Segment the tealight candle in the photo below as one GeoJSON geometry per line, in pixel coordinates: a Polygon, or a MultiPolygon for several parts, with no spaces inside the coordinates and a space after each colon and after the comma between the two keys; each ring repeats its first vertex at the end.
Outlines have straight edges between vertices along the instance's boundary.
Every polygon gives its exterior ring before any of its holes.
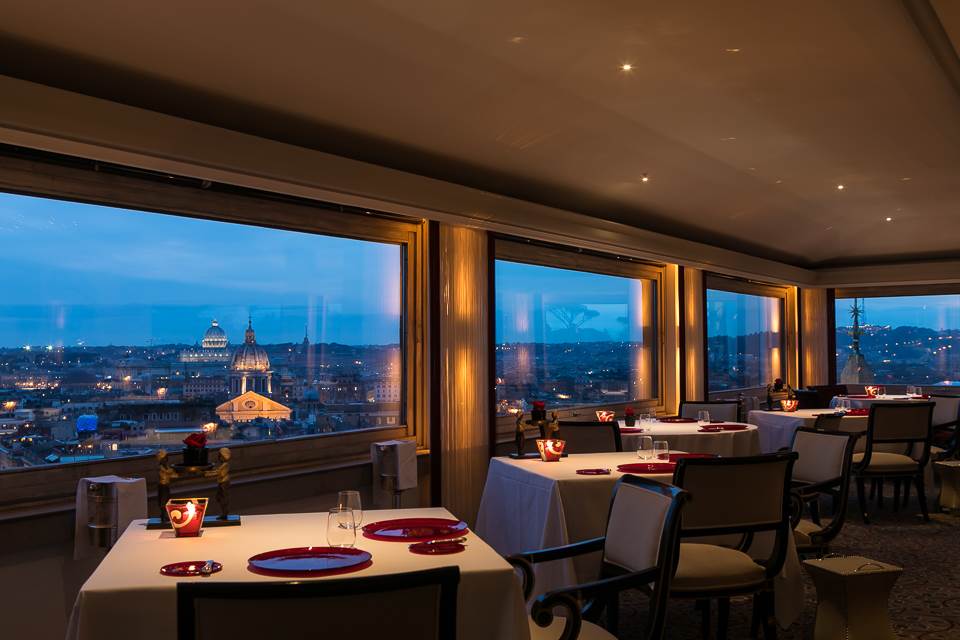
{"type": "Polygon", "coordinates": [[[536,444],[542,461],[546,462],[553,461],[560,461],[565,447],[565,441],[557,439],[537,439],[536,444]]]}
{"type": "Polygon", "coordinates": [[[180,499],[170,499],[166,504],[166,509],[176,537],[194,537],[198,536],[202,527],[204,516],[208,502],[208,498],[182,498],[180,499]]]}

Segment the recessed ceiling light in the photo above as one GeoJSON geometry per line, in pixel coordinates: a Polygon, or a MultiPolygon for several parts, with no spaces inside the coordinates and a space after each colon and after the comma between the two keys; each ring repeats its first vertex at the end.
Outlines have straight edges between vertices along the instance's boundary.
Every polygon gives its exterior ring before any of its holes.
{"type": "Polygon", "coordinates": [[[720,139],[722,141],[736,141],[736,137],[731,137],[733,136],[729,137],[725,137],[720,139]]]}
{"type": "Polygon", "coordinates": [[[646,183],[650,180],[648,175],[646,174],[642,174],[641,181],[641,182],[646,183]]]}
{"type": "Polygon", "coordinates": [[[845,189],[845,185],[841,184],[839,184],[836,186],[837,190],[843,190],[845,189]]]}
{"type": "Polygon", "coordinates": [[[912,179],[909,177],[903,177],[899,179],[902,181],[909,181],[912,179]]]}
{"type": "Polygon", "coordinates": [[[738,53],[742,50],[739,48],[727,48],[726,47],[725,52],[730,53],[738,53]]]}
{"type": "Polygon", "coordinates": [[[782,182],[782,180],[781,179],[777,179],[775,182],[775,184],[781,184],[782,182]]]}
{"type": "Polygon", "coordinates": [[[522,43],[526,40],[526,36],[515,36],[511,38],[510,37],[510,42],[516,44],[522,43]]]}
{"type": "Polygon", "coordinates": [[[633,65],[630,63],[622,63],[620,67],[621,71],[629,72],[633,69],[633,65]]]}
{"type": "Polygon", "coordinates": [[[893,220],[893,218],[888,216],[888,217],[885,218],[886,223],[887,222],[892,222],[893,220]]]}

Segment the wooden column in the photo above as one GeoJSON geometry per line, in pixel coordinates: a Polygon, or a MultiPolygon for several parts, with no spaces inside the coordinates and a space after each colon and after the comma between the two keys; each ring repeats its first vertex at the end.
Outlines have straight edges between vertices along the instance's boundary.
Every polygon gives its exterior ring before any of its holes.
{"type": "Polygon", "coordinates": [[[488,464],[489,440],[489,406],[488,387],[491,383],[488,369],[489,351],[487,324],[488,313],[487,286],[487,235],[483,231],[441,223],[439,234],[439,358],[435,360],[440,368],[439,398],[440,418],[439,432],[440,442],[431,442],[431,448],[439,448],[441,453],[441,504],[472,525],[476,516],[488,464]]]}

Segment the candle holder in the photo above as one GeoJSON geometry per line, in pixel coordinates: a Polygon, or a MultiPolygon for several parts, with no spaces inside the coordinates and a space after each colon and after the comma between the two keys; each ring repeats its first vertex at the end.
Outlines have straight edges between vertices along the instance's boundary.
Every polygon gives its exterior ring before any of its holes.
{"type": "Polygon", "coordinates": [[[635,411],[633,407],[627,407],[625,411],[625,426],[630,427],[635,426],[636,422],[636,416],[635,411]]]}
{"type": "Polygon", "coordinates": [[[784,399],[780,401],[782,410],[786,412],[795,412],[798,408],[799,401],[795,399],[784,399]]]}
{"type": "Polygon", "coordinates": [[[615,412],[610,410],[598,410],[595,412],[598,422],[612,422],[615,416],[615,412]]]}
{"type": "Polygon", "coordinates": [[[546,462],[559,461],[564,454],[565,444],[565,440],[551,439],[537,439],[536,444],[542,461],[546,462]]]}
{"type": "Polygon", "coordinates": [[[207,507],[208,498],[177,498],[167,501],[166,510],[176,537],[194,537],[198,536],[202,528],[204,515],[207,507]]]}
{"type": "Polygon", "coordinates": [[[875,397],[881,392],[881,387],[872,385],[864,386],[865,393],[870,397],[875,397]]]}

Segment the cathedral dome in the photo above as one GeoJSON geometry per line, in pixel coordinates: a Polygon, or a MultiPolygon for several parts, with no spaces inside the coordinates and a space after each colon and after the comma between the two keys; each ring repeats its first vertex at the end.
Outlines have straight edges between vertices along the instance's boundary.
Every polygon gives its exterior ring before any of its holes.
{"type": "Polygon", "coordinates": [[[207,329],[201,342],[201,346],[205,349],[222,349],[227,347],[228,341],[226,333],[219,325],[218,320],[213,320],[210,327],[207,329]]]}
{"type": "Polygon", "coordinates": [[[231,365],[232,371],[249,372],[263,372],[270,370],[270,364],[268,356],[266,352],[263,348],[256,344],[255,334],[252,328],[252,322],[250,322],[245,333],[245,342],[234,353],[231,365]]]}

